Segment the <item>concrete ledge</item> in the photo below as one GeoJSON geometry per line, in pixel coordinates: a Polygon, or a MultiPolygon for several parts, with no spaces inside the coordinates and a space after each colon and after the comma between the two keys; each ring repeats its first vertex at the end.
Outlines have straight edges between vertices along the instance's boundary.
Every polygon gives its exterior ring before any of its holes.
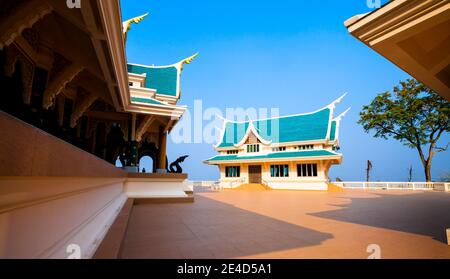
{"type": "Polygon", "coordinates": [[[187,174],[158,174],[148,173],[131,174],[130,172],[125,184],[124,190],[129,198],[141,199],[144,198],[185,198],[189,196],[184,192],[189,188],[188,183],[187,174]]]}
{"type": "Polygon", "coordinates": [[[188,176],[187,174],[179,173],[164,173],[166,174],[158,173],[128,173],[127,176],[129,178],[133,178],[152,179],[173,179],[184,180],[188,178],[188,176]]]}
{"type": "Polygon", "coordinates": [[[173,203],[193,203],[194,201],[194,196],[192,195],[188,195],[185,197],[163,198],[140,198],[134,199],[134,203],[135,205],[144,204],[154,204],[173,203]]]}
{"type": "Polygon", "coordinates": [[[133,199],[128,199],[112,225],[109,229],[103,240],[99,246],[93,257],[95,259],[116,259],[120,258],[123,240],[125,236],[127,230],[129,218],[133,207],[134,201],[133,199]]]}
{"type": "Polygon", "coordinates": [[[112,185],[123,185],[125,178],[112,178],[108,177],[104,178],[92,177],[33,177],[26,176],[22,177],[4,177],[0,176],[0,214],[6,212],[43,203],[47,203],[56,200],[66,198],[103,187],[108,187],[112,185]]]}

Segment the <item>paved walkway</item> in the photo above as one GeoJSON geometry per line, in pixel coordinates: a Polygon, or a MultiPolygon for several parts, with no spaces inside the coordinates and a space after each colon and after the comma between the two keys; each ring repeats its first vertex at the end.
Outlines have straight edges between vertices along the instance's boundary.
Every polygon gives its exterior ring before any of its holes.
{"type": "Polygon", "coordinates": [[[190,204],[136,204],[130,218],[128,230],[124,240],[122,258],[367,258],[369,254],[366,250],[369,244],[376,244],[381,247],[381,258],[450,258],[450,247],[446,243],[445,228],[450,228],[450,193],[399,191],[371,191],[365,192],[356,190],[338,193],[286,191],[225,191],[218,192],[205,192],[196,194],[195,202],[190,204]]]}

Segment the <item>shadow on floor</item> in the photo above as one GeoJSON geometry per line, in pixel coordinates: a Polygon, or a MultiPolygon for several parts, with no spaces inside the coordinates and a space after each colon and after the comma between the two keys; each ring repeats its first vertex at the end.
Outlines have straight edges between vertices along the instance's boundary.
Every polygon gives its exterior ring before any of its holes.
{"type": "Polygon", "coordinates": [[[441,242],[447,243],[445,230],[450,227],[450,195],[446,195],[442,193],[424,192],[405,194],[398,195],[375,193],[376,197],[361,198],[349,197],[344,197],[351,200],[350,204],[342,205],[334,205],[342,208],[335,210],[308,214],[312,216],[352,223],[376,227],[417,234],[428,236],[441,242]]]}
{"type": "Polygon", "coordinates": [[[222,258],[255,257],[259,254],[281,251],[297,248],[319,245],[324,241],[332,238],[333,234],[325,233],[294,225],[232,206],[197,194],[194,204],[155,204],[135,205],[129,223],[126,236],[123,243],[122,258],[222,258]]]}

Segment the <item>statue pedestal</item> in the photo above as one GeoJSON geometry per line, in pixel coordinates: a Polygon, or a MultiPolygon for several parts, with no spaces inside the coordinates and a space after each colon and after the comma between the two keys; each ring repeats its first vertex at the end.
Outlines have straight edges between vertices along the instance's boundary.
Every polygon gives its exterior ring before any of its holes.
{"type": "Polygon", "coordinates": [[[137,173],[139,172],[139,168],[136,166],[126,166],[121,169],[124,169],[126,172],[131,173],[137,173]]]}
{"type": "Polygon", "coordinates": [[[152,173],[129,173],[124,188],[126,193],[129,198],[140,199],[163,198],[187,198],[188,196],[184,191],[188,185],[188,178],[187,174],[178,174],[168,173],[164,174],[152,173]]]}

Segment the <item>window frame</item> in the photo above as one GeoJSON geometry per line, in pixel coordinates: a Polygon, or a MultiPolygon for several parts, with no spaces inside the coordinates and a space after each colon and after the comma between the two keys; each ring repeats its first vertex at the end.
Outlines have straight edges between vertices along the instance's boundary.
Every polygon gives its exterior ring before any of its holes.
{"type": "Polygon", "coordinates": [[[306,144],[304,145],[299,145],[295,148],[302,151],[310,150],[314,150],[314,145],[312,144],[306,144]]]}
{"type": "Polygon", "coordinates": [[[289,164],[273,164],[271,165],[270,166],[270,174],[272,178],[284,178],[289,177],[289,164]]]}
{"type": "Polygon", "coordinates": [[[302,164],[297,164],[297,177],[318,177],[318,164],[316,163],[306,163],[302,164]]]}
{"type": "Polygon", "coordinates": [[[240,166],[225,166],[225,177],[228,178],[240,178],[240,166]]]}
{"type": "Polygon", "coordinates": [[[272,148],[272,152],[283,152],[287,150],[287,147],[283,146],[281,147],[274,147],[272,148]]]}
{"type": "Polygon", "coordinates": [[[247,153],[259,153],[260,151],[260,144],[247,144],[247,145],[246,149],[247,153]]]}

